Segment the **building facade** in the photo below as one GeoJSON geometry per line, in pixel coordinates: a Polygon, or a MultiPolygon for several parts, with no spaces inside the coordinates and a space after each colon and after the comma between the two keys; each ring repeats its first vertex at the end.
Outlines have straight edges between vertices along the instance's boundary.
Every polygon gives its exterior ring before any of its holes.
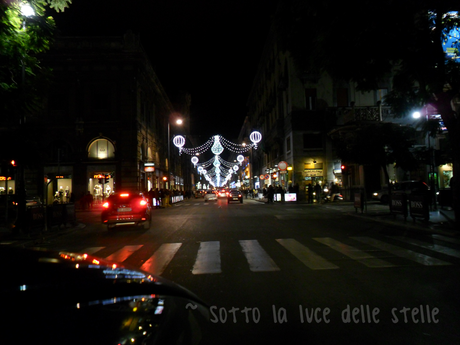
{"type": "Polygon", "coordinates": [[[297,70],[293,60],[288,51],[283,51],[272,30],[268,37],[248,101],[248,116],[243,126],[240,136],[240,140],[246,140],[252,130],[259,130],[264,136],[259,150],[252,152],[250,157],[252,174],[249,184],[258,190],[269,185],[280,186],[298,192],[299,200],[306,200],[309,195],[309,190],[318,184],[323,189],[333,183],[344,189],[350,190],[361,187],[366,183],[378,184],[379,177],[378,170],[373,179],[364,182],[358,166],[352,176],[342,176],[342,160],[337,157],[329,133],[334,129],[358,118],[367,116],[366,120],[381,121],[382,116],[388,115],[389,109],[382,107],[381,102],[388,89],[389,85],[382,85],[381,89],[366,93],[358,92],[352,83],[334,81],[328,74],[305,73],[297,70]],[[281,162],[286,162],[289,168],[283,171],[277,166],[281,162]]]}
{"type": "Polygon", "coordinates": [[[52,81],[45,100],[44,113],[28,124],[30,129],[29,143],[40,158],[38,164],[30,165],[25,174],[26,189],[30,195],[42,195],[46,203],[77,201],[89,192],[100,202],[112,192],[121,189],[145,191],[157,188],[184,188],[183,177],[179,166],[180,162],[175,151],[168,156],[168,122],[175,111],[136,36],[129,32],[122,37],[60,37],[44,58],[44,65],[52,69],[52,81]],[[173,178],[167,176],[168,170],[173,178]]]}

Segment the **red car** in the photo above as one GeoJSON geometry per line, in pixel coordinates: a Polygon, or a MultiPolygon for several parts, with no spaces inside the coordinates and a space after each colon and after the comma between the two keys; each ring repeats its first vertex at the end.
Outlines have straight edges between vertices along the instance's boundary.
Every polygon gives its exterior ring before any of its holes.
{"type": "Polygon", "coordinates": [[[103,210],[101,215],[102,223],[107,225],[107,229],[110,230],[118,226],[132,225],[136,226],[143,225],[145,229],[149,229],[151,224],[152,210],[149,200],[140,193],[126,192],[122,192],[120,193],[115,193],[110,196],[103,205],[103,210]]]}

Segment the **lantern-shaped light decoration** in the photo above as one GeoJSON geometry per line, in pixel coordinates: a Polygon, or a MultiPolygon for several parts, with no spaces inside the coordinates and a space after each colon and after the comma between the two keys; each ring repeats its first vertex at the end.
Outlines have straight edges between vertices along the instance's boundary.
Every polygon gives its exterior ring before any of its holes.
{"type": "Polygon", "coordinates": [[[195,168],[197,163],[198,163],[199,159],[195,156],[191,158],[191,161],[194,165],[195,168]]]}
{"type": "Polygon", "coordinates": [[[257,149],[257,144],[261,141],[262,137],[261,133],[257,131],[253,131],[250,135],[250,139],[253,143],[255,148],[257,149]]]}
{"type": "Polygon", "coordinates": [[[235,175],[239,169],[237,165],[234,165],[233,168],[235,175]]]}
{"type": "Polygon", "coordinates": [[[215,137],[214,135],[214,143],[212,147],[211,148],[212,153],[215,155],[219,155],[222,153],[224,149],[220,142],[220,138],[217,134],[215,137]]]}
{"type": "Polygon", "coordinates": [[[183,136],[179,135],[178,135],[174,137],[173,142],[175,146],[179,148],[179,154],[181,154],[182,148],[185,144],[185,138],[183,136]]]}
{"type": "Polygon", "coordinates": [[[238,155],[237,157],[237,161],[241,164],[239,165],[242,165],[242,163],[244,160],[244,156],[240,155],[238,155]]]}

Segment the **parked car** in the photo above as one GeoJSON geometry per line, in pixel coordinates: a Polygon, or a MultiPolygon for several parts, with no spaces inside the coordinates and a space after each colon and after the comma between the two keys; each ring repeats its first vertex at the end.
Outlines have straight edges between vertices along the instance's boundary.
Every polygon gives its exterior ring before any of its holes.
{"type": "MultiPolygon", "coordinates": [[[[404,193],[408,195],[414,192],[425,192],[431,189],[425,182],[410,180],[412,181],[404,181],[396,183],[392,186],[392,193],[398,194],[400,193],[404,193]]],[[[383,189],[373,192],[372,199],[374,200],[378,200],[382,203],[389,203],[389,194],[388,187],[384,187],[383,189]]]]}
{"type": "Polygon", "coordinates": [[[217,200],[217,196],[213,191],[209,190],[205,193],[204,200],[205,202],[215,200],[213,201],[217,200]]]}
{"type": "Polygon", "coordinates": [[[3,297],[0,301],[0,308],[5,314],[0,325],[2,344],[47,344],[52,345],[111,344],[196,344],[206,336],[209,322],[209,308],[203,301],[190,291],[165,279],[131,267],[89,255],[66,252],[56,252],[43,249],[26,249],[13,246],[0,245],[0,269],[7,279],[3,279],[0,285],[0,292],[3,297]]]}
{"type": "Polygon", "coordinates": [[[144,195],[138,192],[118,192],[109,196],[103,205],[103,210],[101,214],[102,222],[107,225],[107,229],[110,230],[118,226],[135,225],[133,226],[143,225],[145,229],[149,229],[151,225],[152,209],[148,198],[144,197],[144,195]]]}
{"type": "Polygon", "coordinates": [[[229,203],[233,201],[238,201],[241,203],[243,203],[243,199],[242,192],[237,190],[231,190],[228,194],[227,200],[228,202],[229,203]]]}

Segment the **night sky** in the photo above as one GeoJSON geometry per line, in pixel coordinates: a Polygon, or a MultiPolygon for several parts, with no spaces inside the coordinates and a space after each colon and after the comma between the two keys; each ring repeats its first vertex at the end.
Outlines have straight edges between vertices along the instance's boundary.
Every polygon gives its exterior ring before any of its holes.
{"type": "Polygon", "coordinates": [[[51,13],[55,19],[59,30],[66,35],[122,35],[129,29],[140,34],[142,45],[149,55],[157,75],[171,98],[180,90],[188,91],[192,97],[192,117],[191,130],[193,135],[201,135],[205,140],[215,134],[220,134],[230,140],[236,140],[247,112],[246,103],[269,28],[271,19],[278,0],[235,0],[231,1],[159,0],[102,1],[98,0],[73,0],[73,4],[62,13],[51,13]]]}

